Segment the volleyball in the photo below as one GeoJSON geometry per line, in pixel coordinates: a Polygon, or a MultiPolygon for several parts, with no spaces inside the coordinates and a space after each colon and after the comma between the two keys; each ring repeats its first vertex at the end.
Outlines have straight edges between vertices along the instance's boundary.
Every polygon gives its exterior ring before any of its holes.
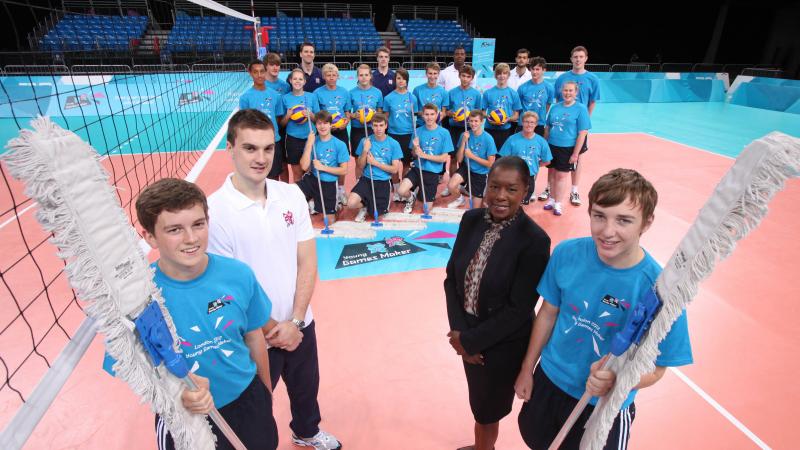
{"type": "Polygon", "coordinates": [[[493,125],[497,126],[502,125],[506,123],[508,119],[506,112],[503,109],[499,108],[493,110],[489,112],[488,117],[488,121],[493,125]]]}
{"type": "Polygon", "coordinates": [[[332,114],[331,121],[331,126],[334,128],[341,128],[345,126],[345,119],[339,112],[332,114]]]}
{"type": "Polygon", "coordinates": [[[375,110],[371,108],[367,108],[365,109],[363,108],[358,110],[357,117],[358,121],[362,124],[370,123],[375,113],[375,110]]]}
{"type": "Polygon", "coordinates": [[[461,107],[454,112],[453,119],[458,122],[463,122],[466,120],[467,116],[467,110],[463,107],[461,107]]]}
{"type": "Polygon", "coordinates": [[[297,124],[303,124],[307,122],[307,118],[306,114],[307,110],[305,106],[301,104],[299,104],[290,108],[288,112],[289,119],[293,122],[297,124]]]}

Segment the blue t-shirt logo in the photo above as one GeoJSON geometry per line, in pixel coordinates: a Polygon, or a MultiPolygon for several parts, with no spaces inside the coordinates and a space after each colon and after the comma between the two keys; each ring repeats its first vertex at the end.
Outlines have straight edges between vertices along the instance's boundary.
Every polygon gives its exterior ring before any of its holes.
{"type": "Polygon", "coordinates": [[[213,301],[208,303],[208,308],[207,313],[210,314],[230,304],[233,299],[231,295],[226,294],[218,298],[213,301]]]}

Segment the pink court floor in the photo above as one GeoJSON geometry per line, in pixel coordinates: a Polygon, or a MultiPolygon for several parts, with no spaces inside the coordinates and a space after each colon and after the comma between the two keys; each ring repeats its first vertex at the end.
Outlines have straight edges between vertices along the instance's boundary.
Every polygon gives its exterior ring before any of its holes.
{"type": "MultiPolygon", "coordinates": [[[[800,286],[791,280],[800,273],[798,227],[800,220],[800,182],[794,178],[770,205],[770,212],[760,227],[742,241],[733,255],[718,266],[688,310],[695,364],[668,371],[662,381],[637,396],[637,415],[632,430],[631,449],[704,449],[797,448],[800,435],[792,410],[800,401],[800,389],[795,381],[800,365],[796,356],[800,341],[796,323],[800,286]]],[[[322,427],[339,437],[347,450],[452,449],[471,443],[473,423],[467,400],[467,388],[460,359],[452,351],[445,336],[448,330],[442,285],[444,268],[350,279],[318,282],[312,302],[316,318],[320,358],[322,427]]],[[[622,166],[639,170],[655,184],[660,196],[654,226],[643,236],[643,245],[662,263],[667,260],[722,175],[733,164],[733,159],[644,134],[592,134],[592,150],[585,155],[582,188],[584,195],[595,178],[611,169],[622,166]]],[[[154,449],[155,445],[153,418],[147,406],[141,405],[124,384],[101,371],[102,341],[98,336],[29,441],[28,449],[154,449]]],[[[525,207],[526,212],[549,233],[554,245],[566,238],[589,235],[586,207],[567,206],[564,216],[555,217],[538,202],[525,207]]],[[[214,192],[232,168],[227,152],[216,151],[196,182],[208,193],[214,192]]],[[[275,392],[274,414],[278,423],[281,449],[291,449],[289,403],[282,383],[275,392]]],[[[515,422],[521,403],[516,400],[513,412],[501,422],[498,450],[525,449],[515,422]]],[[[32,212],[20,216],[21,227],[37,228],[32,212]]],[[[354,213],[346,212],[339,220],[352,220],[354,213]]],[[[5,253],[12,244],[6,241],[0,248],[5,253]]],[[[435,206],[445,206],[448,200],[439,200],[435,206]]]]}

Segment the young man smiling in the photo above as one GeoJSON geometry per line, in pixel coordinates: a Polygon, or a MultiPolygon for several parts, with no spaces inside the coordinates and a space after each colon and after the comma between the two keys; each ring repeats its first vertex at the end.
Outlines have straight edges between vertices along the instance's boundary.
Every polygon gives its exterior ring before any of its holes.
{"type": "MultiPolygon", "coordinates": [[[[159,259],[152,265],[155,271],[154,281],[161,291],[183,345],[184,354],[192,368],[192,375],[200,389],[195,391],[183,390],[182,403],[193,414],[207,414],[215,405],[237,435],[248,448],[274,450],[278,443],[277,430],[273,416],[269,362],[264,344],[264,333],[275,324],[269,320],[271,304],[250,268],[243,263],[230,258],[206,253],[208,242],[208,207],[204,193],[192,183],[172,178],[156,181],[143,191],[136,202],[137,217],[143,229],[142,234],[148,245],[159,250],[159,259]],[[228,325],[221,327],[217,326],[223,318],[228,325]]],[[[175,448],[160,416],[156,416],[158,450],[175,448]]],[[[233,449],[231,445],[214,424],[212,429],[217,438],[217,449],[233,449]]]]}
{"type": "Polygon", "coordinates": [[[317,398],[319,386],[319,372],[315,325],[310,305],[317,274],[316,248],[305,196],[297,186],[267,179],[275,147],[275,128],[260,111],[242,110],[233,115],[228,124],[227,149],[231,156],[235,172],[226,178],[222,187],[209,197],[210,232],[209,252],[236,258],[252,267],[259,282],[273,302],[272,318],[279,323],[265,336],[270,347],[268,353],[273,387],[281,377],[285,383],[291,404],[293,444],[322,450],[337,449],[342,446],[334,437],[319,428],[321,417],[317,398]]]}
{"type": "MultiPolygon", "coordinates": [[[[629,169],[616,169],[599,178],[589,191],[589,208],[591,236],[563,241],[554,250],[537,290],[544,300],[535,320],[527,352],[515,385],[517,396],[525,401],[519,416],[520,431],[527,445],[535,449],[544,449],[548,447],[585,390],[594,396],[560,447],[564,449],[578,449],[585,424],[599,397],[606,395],[615,384],[615,372],[601,369],[614,335],[626,321],[628,314],[639,300],[653,287],[662,267],[640,245],[640,239],[653,223],[657,194],[652,185],[637,172],[629,169]]],[[[610,432],[605,448],[625,449],[636,410],[633,401],[638,389],[649,387],[660,380],[667,367],[690,364],[692,360],[685,310],[660,345],[655,371],[643,376],[622,406],[610,432]]]]}

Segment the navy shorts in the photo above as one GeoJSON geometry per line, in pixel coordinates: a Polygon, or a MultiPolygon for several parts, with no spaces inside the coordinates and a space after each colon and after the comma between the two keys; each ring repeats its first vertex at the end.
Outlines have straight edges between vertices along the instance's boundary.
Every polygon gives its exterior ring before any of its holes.
{"type": "MultiPolygon", "coordinates": [[[[537,367],[534,373],[534,386],[530,401],[524,403],[518,418],[518,424],[523,439],[530,449],[547,449],[572,411],[578,400],[563,391],[551,381],[541,368],[537,367]]],[[[623,450],[627,448],[631,425],[635,417],[635,404],[631,403],[628,407],[620,411],[617,415],[610,430],[604,450],[616,449],[623,450]]],[[[593,405],[588,405],[576,422],[560,447],[563,450],[578,450],[585,424],[594,409],[593,405]]]]}
{"type": "MultiPolygon", "coordinates": [[[[423,170],[422,172],[424,181],[425,201],[431,202],[435,201],[440,174],[423,170]]],[[[420,170],[413,166],[406,175],[405,178],[411,181],[412,185],[412,190],[420,185],[420,170]]],[[[422,190],[419,191],[417,198],[422,199],[422,190]]]]}
{"type": "MultiPolygon", "coordinates": [[[[259,377],[255,376],[252,381],[237,399],[219,409],[220,413],[242,442],[248,449],[275,450],[278,444],[278,436],[277,427],[272,412],[272,397],[259,377]]],[[[156,414],[155,418],[157,446],[158,450],[174,450],[175,446],[171,435],[167,429],[166,424],[160,416],[156,414]]],[[[234,449],[215,424],[211,422],[212,431],[217,439],[217,449],[234,449]]]]}
{"type": "MultiPolygon", "coordinates": [[[[469,178],[467,174],[467,167],[466,163],[462,163],[456,172],[464,179],[461,185],[468,193],[467,185],[468,181],[471,181],[471,192],[473,197],[478,198],[483,198],[485,190],[487,178],[487,174],[480,174],[470,171],[469,178]]],[[[471,161],[469,165],[478,164],[477,162],[471,161]]]]}
{"type": "Polygon", "coordinates": [[[412,140],[412,134],[401,135],[397,134],[389,134],[389,136],[396,140],[399,144],[403,154],[402,162],[406,164],[410,163],[413,159],[413,153],[409,146],[412,140]]]}
{"type": "Polygon", "coordinates": [[[288,134],[285,140],[286,157],[286,161],[288,164],[295,165],[299,164],[301,158],[304,151],[307,139],[299,139],[289,135],[288,134]]]}
{"type": "MultiPolygon", "coordinates": [[[[379,216],[388,212],[391,186],[390,180],[371,180],[366,176],[362,176],[351,190],[351,193],[356,193],[361,199],[362,204],[367,208],[369,214],[372,215],[374,210],[372,184],[374,184],[375,203],[377,204],[377,209],[379,216]]],[[[368,168],[363,171],[366,175],[368,172],[368,168]]]]}
{"type": "MultiPolygon", "coordinates": [[[[322,212],[322,202],[320,198],[319,191],[320,184],[316,176],[308,172],[296,183],[305,196],[307,200],[313,198],[315,211],[319,213],[322,212]]],[[[333,215],[336,211],[336,181],[326,182],[323,181],[321,184],[324,195],[325,213],[333,215]]]]}
{"type": "Polygon", "coordinates": [[[568,163],[571,157],[575,147],[560,147],[552,145],[550,147],[553,158],[551,162],[547,167],[561,172],[571,172],[577,170],[577,163],[573,164],[568,163]]]}

